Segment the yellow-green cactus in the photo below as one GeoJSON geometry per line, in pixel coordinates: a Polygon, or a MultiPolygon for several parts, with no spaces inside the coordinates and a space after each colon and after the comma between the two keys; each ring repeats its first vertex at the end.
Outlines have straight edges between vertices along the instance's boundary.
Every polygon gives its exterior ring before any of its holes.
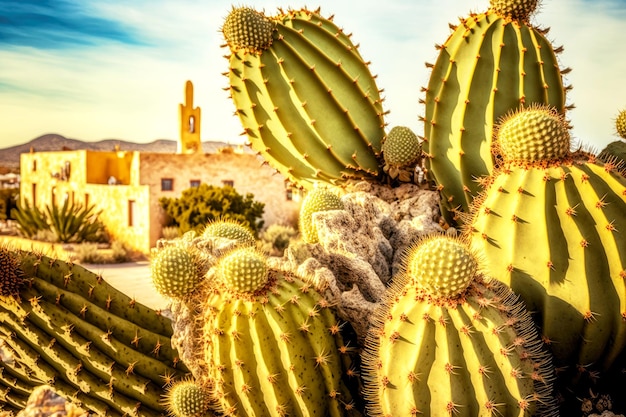
{"type": "Polygon", "coordinates": [[[165,405],[170,414],[174,417],[206,417],[210,402],[209,394],[206,389],[191,379],[184,379],[172,383],[168,388],[164,400],[165,405]]]}
{"type": "Polygon", "coordinates": [[[556,416],[558,411],[552,388],[554,373],[549,356],[543,348],[530,316],[513,292],[506,285],[482,276],[476,255],[462,239],[440,236],[422,240],[408,250],[406,268],[397,276],[374,317],[374,325],[368,333],[362,359],[369,416],[378,417],[393,415],[409,416],[418,415],[442,416],[446,415],[485,416],[556,416]]]}
{"type": "Polygon", "coordinates": [[[616,132],[621,138],[626,139],[626,110],[622,110],[618,115],[615,121],[616,132]]]}
{"type": "Polygon", "coordinates": [[[184,297],[194,290],[197,286],[204,278],[202,271],[202,261],[196,250],[187,245],[170,245],[159,249],[154,252],[150,263],[152,280],[158,292],[169,297],[180,298],[184,297]]]}
{"type": "Polygon", "coordinates": [[[233,240],[244,246],[253,246],[256,244],[256,240],[251,229],[236,221],[227,219],[222,219],[220,220],[216,220],[208,223],[202,233],[202,239],[208,239],[221,238],[233,240]]]}
{"type": "Polygon", "coordinates": [[[403,126],[395,126],[389,132],[384,139],[382,145],[382,151],[385,164],[383,170],[389,174],[392,179],[398,177],[404,182],[409,182],[411,179],[410,172],[413,164],[418,160],[421,155],[421,145],[418,137],[410,128],[403,126]],[[408,173],[401,169],[406,167],[409,168],[408,173]]]}
{"type": "Polygon", "coordinates": [[[323,187],[318,187],[308,192],[301,205],[299,221],[299,229],[304,241],[308,243],[318,243],[317,227],[313,221],[313,214],[317,212],[332,210],[340,210],[344,208],[343,203],[340,198],[335,192],[323,187]]]}

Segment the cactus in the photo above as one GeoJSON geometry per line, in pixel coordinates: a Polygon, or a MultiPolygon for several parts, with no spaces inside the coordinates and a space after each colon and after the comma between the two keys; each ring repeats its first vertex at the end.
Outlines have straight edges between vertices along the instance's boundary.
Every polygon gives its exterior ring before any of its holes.
{"type": "Polygon", "coordinates": [[[490,0],[490,6],[499,16],[503,16],[512,20],[527,23],[529,18],[534,12],[539,4],[539,0],[490,0]]]}
{"type": "MultiPolygon", "coordinates": [[[[626,181],[611,162],[599,163],[591,155],[580,152],[569,152],[560,159],[544,160],[521,160],[504,152],[502,165],[485,183],[485,193],[475,201],[467,232],[472,236],[472,247],[484,251],[486,265],[493,277],[509,285],[525,302],[530,310],[534,311],[543,336],[549,343],[557,366],[572,369],[607,370],[626,347],[626,329],[624,325],[626,298],[625,271],[626,241],[622,230],[626,230],[626,181]]],[[[556,148],[566,149],[570,140],[561,119],[548,112],[521,112],[508,120],[513,129],[499,128],[499,134],[527,134],[526,125],[542,126],[532,135],[528,135],[529,146],[539,149],[558,136],[565,142],[556,148]],[[517,117],[527,118],[525,123],[514,123],[517,117]],[[533,123],[527,120],[531,117],[537,117],[533,123]]],[[[502,142],[508,139],[497,137],[496,142],[502,142]]]]}
{"type": "Polygon", "coordinates": [[[256,240],[252,231],[247,227],[236,221],[228,219],[222,219],[209,222],[202,233],[202,237],[205,239],[221,238],[233,240],[239,242],[241,245],[252,246],[256,245],[256,240]]]}
{"type": "Polygon", "coordinates": [[[163,382],[184,375],[186,369],[179,361],[177,353],[170,345],[171,325],[168,319],[124,295],[103,281],[101,277],[79,266],[30,252],[14,251],[13,256],[20,260],[19,267],[25,280],[18,293],[0,297],[0,336],[13,361],[3,361],[3,374],[12,375],[19,382],[15,394],[26,394],[35,382],[49,384],[61,395],[100,415],[129,415],[158,416],[165,412],[161,400],[163,382]]]}
{"type": "Polygon", "coordinates": [[[19,295],[19,291],[24,284],[23,272],[20,267],[20,262],[18,257],[14,250],[11,250],[9,246],[5,244],[0,244],[0,297],[12,297],[17,298],[19,295]]]}
{"type": "Polygon", "coordinates": [[[384,130],[382,102],[374,78],[350,38],[329,19],[323,18],[317,11],[291,10],[271,18],[247,8],[234,8],[228,16],[222,29],[231,53],[229,57],[229,89],[250,144],[266,161],[291,181],[305,188],[311,188],[314,182],[323,181],[339,184],[351,178],[376,178],[379,174],[379,156],[384,130]]]}
{"type": "Polygon", "coordinates": [[[421,146],[418,137],[410,128],[403,126],[395,126],[389,132],[384,139],[382,145],[382,151],[385,164],[383,170],[393,179],[399,176],[402,182],[411,182],[411,172],[404,169],[416,162],[421,155],[421,146]]]}
{"type": "Polygon", "coordinates": [[[623,139],[626,139],[626,110],[621,110],[623,111],[620,111],[615,121],[615,125],[617,134],[623,139]]]}
{"type": "Polygon", "coordinates": [[[194,290],[204,277],[203,274],[204,271],[203,264],[200,254],[190,246],[176,245],[170,245],[155,251],[151,259],[151,276],[156,289],[161,294],[169,297],[182,298],[194,290]]]}
{"type": "Polygon", "coordinates": [[[492,1],[492,8],[485,13],[475,14],[463,19],[440,49],[439,57],[433,67],[425,98],[424,139],[425,164],[430,179],[434,181],[441,194],[441,211],[447,222],[452,225],[461,221],[456,212],[467,212],[471,202],[480,189],[475,179],[492,173],[494,166],[491,143],[494,124],[502,116],[524,104],[541,103],[550,105],[562,114],[565,109],[565,91],[561,77],[567,70],[560,71],[554,49],[544,36],[545,32],[528,25],[524,16],[530,13],[529,8],[537,1],[502,1],[492,1]]]}
{"type": "Polygon", "coordinates": [[[251,248],[237,248],[220,259],[214,270],[215,278],[204,296],[198,298],[204,300],[202,308],[204,358],[208,375],[200,376],[213,385],[213,398],[218,404],[217,411],[226,415],[249,416],[318,415],[341,416],[356,413],[349,390],[342,379],[349,370],[348,366],[350,349],[343,343],[339,333],[343,325],[335,317],[328,304],[310,284],[292,274],[265,267],[258,268],[265,259],[251,248]]]}
{"type": "Polygon", "coordinates": [[[308,243],[316,243],[318,240],[317,229],[313,220],[313,214],[317,212],[331,210],[340,210],[344,208],[343,203],[338,195],[326,188],[318,187],[308,192],[301,205],[299,221],[299,229],[304,241],[308,243]]]}
{"type": "Polygon", "coordinates": [[[407,250],[405,270],[394,281],[375,315],[374,324],[367,336],[363,361],[366,399],[370,416],[405,415],[454,415],[458,413],[467,416],[499,415],[504,416],[557,416],[557,405],[552,393],[553,368],[529,314],[510,289],[498,281],[489,281],[480,271],[478,259],[465,241],[443,235],[423,239],[407,250]]]}
{"type": "Polygon", "coordinates": [[[174,382],[167,390],[165,397],[165,405],[170,414],[175,417],[204,417],[209,408],[210,400],[205,388],[190,379],[185,379],[174,382]]]}

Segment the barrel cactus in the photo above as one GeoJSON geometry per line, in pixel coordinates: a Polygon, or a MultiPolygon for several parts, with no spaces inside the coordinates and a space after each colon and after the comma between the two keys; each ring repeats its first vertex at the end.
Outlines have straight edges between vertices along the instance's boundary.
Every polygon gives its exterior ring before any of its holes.
{"type": "Polygon", "coordinates": [[[379,174],[379,155],[384,132],[382,101],[378,89],[366,63],[349,37],[329,19],[324,18],[317,11],[293,10],[271,17],[248,8],[234,8],[225,21],[222,31],[230,50],[228,75],[231,95],[251,146],[271,165],[291,181],[305,188],[311,188],[315,182],[342,183],[351,178],[376,178],[379,174]]]}
{"type": "Polygon", "coordinates": [[[164,397],[164,401],[167,409],[172,417],[206,417],[210,403],[209,395],[205,388],[191,379],[186,379],[175,381],[168,387],[167,392],[164,397]]]}
{"type": "Polygon", "coordinates": [[[426,89],[424,124],[424,143],[425,163],[430,180],[434,181],[442,196],[441,205],[442,214],[449,224],[462,222],[455,212],[467,212],[473,199],[480,189],[475,179],[491,174],[497,158],[492,155],[492,131],[498,119],[521,105],[548,104],[562,114],[565,110],[565,91],[561,75],[567,70],[560,71],[554,48],[541,31],[527,22],[537,2],[517,0],[494,1],[488,11],[462,19],[449,38],[441,46],[438,58],[432,69],[430,80],[426,89]]]}
{"type": "Polygon", "coordinates": [[[238,244],[248,246],[253,246],[257,243],[253,233],[250,228],[237,221],[229,219],[221,219],[209,222],[204,229],[202,233],[202,238],[208,240],[222,238],[236,241],[238,244]]]}
{"type": "Polygon", "coordinates": [[[626,345],[626,284],[626,239],[621,231],[626,229],[626,181],[611,162],[602,163],[586,152],[563,152],[570,144],[570,135],[565,121],[554,112],[531,108],[508,118],[498,130],[497,142],[508,142],[515,136],[525,136],[528,149],[544,149],[545,155],[529,152],[509,152],[507,146],[499,146],[504,151],[502,166],[484,183],[485,191],[475,202],[467,230],[471,237],[473,248],[484,251],[486,265],[493,277],[511,286],[525,302],[529,310],[534,311],[544,339],[549,342],[557,367],[590,371],[608,369],[620,355],[626,345]],[[531,125],[536,126],[532,131],[526,128],[531,125]],[[563,142],[559,145],[555,141],[556,137],[563,142]],[[524,117],[525,123],[515,122],[524,117]]]}
{"type": "Polygon", "coordinates": [[[212,397],[216,402],[217,411],[226,415],[249,416],[319,415],[342,416],[356,413],[355,404],[344,378],[351,372],[349,354],[351,350],[342,340],[340,333],[342,326],[324,299],[311,284],[292,274],[267,267],[263,255],[249,248],[237,248],[222,257],[212,270],[215,274],[213,284],[202,298],[203,330],[201,335],[207,374],[199,377],[212,385],[212,397]]]}
{"type": "Polygon", "coordinates": [[[188,245],[170,245],[158,249],[153,252],[151,260],[151,274],[154,285],[158,292],[168,297],[173,297],[182,298],[186,296],[197,287],[204,277],[204,263],[200,254],[192,247],[188,245]]]}
{"type": "Polygon", "coordinates": [[[393,179],[399,177],[402,182],[410,182],[412,178],[412,167],[421,155],[421,145],[418,137],[410,128],[403,126],[394,126],[385,137],[382,144],[382,151],[385,164],[383,170],[393,179]]]}
{"type": "Polygon", "coordinates": [[[368,334],[363,359],[365,390],[370,416],[408,415],[523,416],[552,416],[558,413],[552,390],[553,368],[529,314],[508,287],[483,275],[476,255],[463,240],[443,235],[422,239],[408,250],[405,269],[397,276],[376,313],[374,326],[368,334]]]}

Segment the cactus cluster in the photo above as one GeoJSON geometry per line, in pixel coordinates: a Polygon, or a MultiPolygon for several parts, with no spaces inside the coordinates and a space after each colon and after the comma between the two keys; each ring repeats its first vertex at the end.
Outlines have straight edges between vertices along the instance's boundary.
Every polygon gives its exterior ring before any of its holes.
{"type": "MultiPolygon", "coordinates": [[[[539,416],[574,415],[573,406],[556,403],[596,391],[596,379],[615,393],[626,344],[626,182],[618,156],[571,149],[563,73],[545,31],[529,24],[538,0],[491,0],[488,10],[464,17],[441,46],[425,90],[424,138],[399,125],[386,132],[382,99],[373,75],[348,35],[318,10],[281,10],[273,17],[246,7],[233,7],[222,28],[228,49],[228,89],[251,146],[289,181],[307,190],[299,216],[300,240],[290,245],[283,257],[269,257],[258,249],[253,232],[234,222],[218,221],[166,243],[161,242],[152,253],[151,269],[155,287],[171,300],[171,321],[125,297],[82,268],[45,257],[4,248],[0,249],[0,336],[15,362],[3,359],[0,380],[5,404],[18,410],[37,383],[49,382],[63,395],[100,414],[193,417],[214,414],[239,417],[294,416],[539,416]],[[428,180],[425,190],[416,176],[422,167],[428,180]],[[419,207],[426,200],[433,210],[419,207]]],[[[622,111],[616,121],[617,133],[624,137],[626,119],[622,111]]]]}
{"type": "Polygon", "coordinates": [[[102,415],[120,416],[125,415],[158,416],[165,412],[161,401],[163,381],[182,377],[186,372],[170,342],[172,330],[169,320],[118,291],[105,282],[101,277],[79,266],[38,254],[15,250],[10,254],[20,261],[10,267],[18,267],[24,281],[18,292],[12,291],[10,296],[0,296],[0,336],[4,348],[11,358],[3,361],[3,384],[5,391],[5,401],[15,408],[22,408],[28,395],[34,386],[46,384],[84,408],[102,415]]]}

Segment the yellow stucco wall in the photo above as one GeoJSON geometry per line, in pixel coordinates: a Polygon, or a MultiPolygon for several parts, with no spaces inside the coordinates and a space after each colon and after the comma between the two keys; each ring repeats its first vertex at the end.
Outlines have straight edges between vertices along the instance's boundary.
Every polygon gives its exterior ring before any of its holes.
{"type": "Polygon", "coordinates": [[[254,155],[229,152],[210,154],[179,154],[82,151],[40,152],[21,154],[21,199],[32,203],[33,191],[37,205],[41,208],[51,203],[54,194],[59,204],[65,196],[83,204],[94,204],[97,210],[102,210],[100,217],[113,237],[124,242],[131,248],[147,254],[160,237],[165,218],[158,201],[161,196],[177,197],[195,181],[223,187],[225,181],[232,181],[234,188],[241,194],[253,193],[255,200],[265,203],[264,225],[293,222],[298,212],[299,202],[287,200],[284,179],[254,155]],[[173,191],[164,191],[160,188],[162,178],[173,179],[173,191]],[[52,175],[61,171],[67,161],[70,165],[69,177],[52,175]],[[111,175],[116,177],[118,185],[108,185],[108,180],[111,175]]]}

